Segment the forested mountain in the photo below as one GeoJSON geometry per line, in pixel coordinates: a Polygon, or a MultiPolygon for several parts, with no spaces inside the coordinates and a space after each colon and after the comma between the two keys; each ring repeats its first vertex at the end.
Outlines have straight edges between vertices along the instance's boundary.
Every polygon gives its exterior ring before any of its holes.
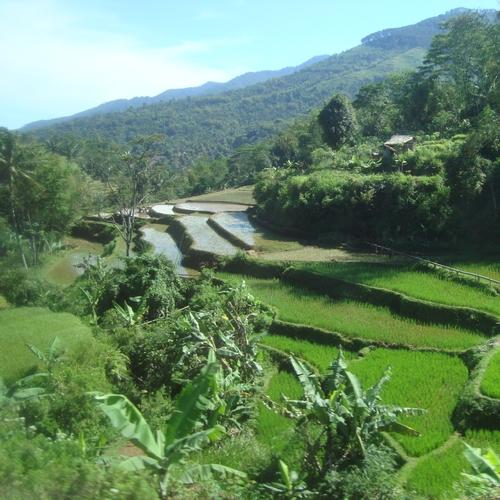
{"type": "Polygon", "coordinates": [[[318,55],[297,66],[291,66],[276,70],[266,70],[254,72],[248,72],[238,76],[224,83],[209,81],[200,86],[176,89],[169,89],[153,97],[145,96],[128,99],[118,99],[101,104],[93,108],[69,116],[52,119],[36,121],[25,125],[21,130],[26,131],[41,127],[50,126],[58,123],[62,123],[72,119],[97,115],[102,114],[124,111],[130,108],[136,108],[157,103],[197,96],[219,94],[227,91],[239,89],[262,82],[266,81],[272,78],[277,78],[291,74],[323,60],[329,57],[328,55],[318,55]]]}
{"type": "Polygon", "coordinates": [[[295,118],[307,115],[311,110],[320,106],[335,92],[341,92],[353,97],[362,85],[381,80],[391,73],[414,68],[420,64],[433,36],[440,32],[440,23],[464,11],[460,9],[402,28],[386,30],[366,37],[361,45],[312,65],[292,74],[240,89],[216,95],[193,97],[136,108],[131,108],[126,111],[76,119],[33,131],[38,138],[47,139],[55,135],[70,133],[82,138],[100,137],[122,143],[142,134],[162,133],[166,136],[164,150],[169,164],[175,167],[187,166],[200,157],[212,158],[229,154],[240,146],[270,137],[282,129],[295,118]]]}

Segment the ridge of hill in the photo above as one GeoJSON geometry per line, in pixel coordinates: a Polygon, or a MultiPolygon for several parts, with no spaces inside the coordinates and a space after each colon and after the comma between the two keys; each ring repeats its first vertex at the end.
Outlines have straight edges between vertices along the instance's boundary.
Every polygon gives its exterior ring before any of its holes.
{"type": "Polygon", "coordinates": [[[148,105],[191,97],[217,94],[228,91],[242,88],[262,82],[266,81],[272,78],[277,78],[291,74],[323,60],[329,57],[329,55],[320,55],[311,58],[298,66],[290,66],[277,70],[265,70],[253,72],[248,72],[238,76],[226,82],[217,82],[209,81],[199,86],[167,90],[153,97],[147,96],[134,97],[130,99],[118,99],[106,102],[92,108],[67,116],[52,119],[40,120],[26,124],[20,129],[23,131],[29,131],[41,127],[49,126],[77,118],[85,117],[114,112],[124,111],[130,108],[136,108],[148,105]]]}
{"type": "Polygon", "coordinates": [[[65,122],[30,131],[37,137],[43,140],[58,134],[70,133],[80,138],[98,137],[123,143],[139,135],[161,133],[165,135],[164,153],[169,164],[176,168],[182,168],[203,157],[214,158],[230,154],[240,146],[269,138],[283,129],[295,119],[305,116],[320,106],[334,93],[341,92],[353,97],[362,85],[381,80],[394,72],[414,69],[420,64],[433,37],[440,32],[441,23],[452,17],[465,13],[468,9],[456,9],[445,14],[430,18],[409,26],[384,30],[365,37],[361,45],[319,61],[291,74],[242,88],[211,95],[195,96],[128,109],[122,112],[75,118],[65,122]]]}

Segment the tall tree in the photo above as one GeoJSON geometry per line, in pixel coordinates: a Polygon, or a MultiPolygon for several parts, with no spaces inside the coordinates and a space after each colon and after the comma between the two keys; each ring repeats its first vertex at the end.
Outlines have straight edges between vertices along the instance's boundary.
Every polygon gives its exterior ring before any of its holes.
{"type": "Polygon", "coordinates": [[[437,78],[445,82],[451,82],[457,90],[458,97],[455,101],[455,106],[461,108],[465,117],[476,116],[489,101],[492,95],[498,92],[499,76],[500,44],[500,33],[498,23],[491,23],[485,18],[478,14],[467,14],[450,20],[442,25],[446,32],[437,36],[433,40],[421,71],[428,78],[437,78]]]}
{"type": "Polygon", "coordinates": [[[165,168],[161,168],[163,163],[163,157],[157,152],[163,137],[159,135],[151,135],[138,138],[130,143],[128,150],[122,153],[118,161],[111,170],[108,180],[112,203],[118,214],[114,218],[115,226],[126,245],[126,257],[130,256],[130,252],[134,235],[136,219],[138,210],[151,194],[160,189],[165,179],[165,168]]]}
{"type": "Polygon", "coordinates": [[[333,97],[321,111],[318,118],[320,124],[323,130],[324,136],[326,141],[332,148],[337,149],[345,144],[352,143],[356,135],[358,128],[355,111],[348,97],[344,95],[338,94],[333,97]]]}
{"type": "Polygon", "coordinates": [[[22,263],[26,270],[28,266],[21,235],[21,227],[18,219],[16,199],[18,192],[17,188],[19,179],[23,177],[29,178],[29,171],[23,168],[21,159],[17,149],[15,136],[5,128],[0,128],[0,184],[4,186],[8,194],[10,218],[18,246],[22,263]]]}

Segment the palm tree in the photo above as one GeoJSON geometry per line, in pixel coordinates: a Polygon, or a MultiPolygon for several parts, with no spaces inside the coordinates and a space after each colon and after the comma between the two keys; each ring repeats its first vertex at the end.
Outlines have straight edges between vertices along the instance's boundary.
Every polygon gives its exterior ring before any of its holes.
{"type": "Polygon", "coordinates": [[[23,265],[25,269],[29,269],[24,251],[18,217],[16,209],[16,183],[18,178],[30,178],[29,173],[21,167],[17,153],[17,148],[15,136],[5,128],[0,128],[0,184],[4,184],[7,188],[9,195],[11,221],[13,226],[23,265]]]}

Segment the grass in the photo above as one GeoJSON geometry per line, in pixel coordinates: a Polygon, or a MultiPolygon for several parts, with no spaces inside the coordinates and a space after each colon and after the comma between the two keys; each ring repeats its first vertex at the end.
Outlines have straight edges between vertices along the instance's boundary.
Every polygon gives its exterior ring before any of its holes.
{"type": "Polygon", "coordinates": [[[228,189],[191,197],[175,200],[176,203],[187,201],[188,199],[194,201],[229,202],[234,203],[251,204],[255,204],[255,200],[253,196],[253,185],[249,185],[233,189],[228,189]]]}
{"type": "Polygon", "coordinates": [[[9,307],[9,303],[7,301],[4,296],[0,295],[0,310],[5,309],[9,307]]]}
{"type": "Polygon", "coordinates": [[[366,357],[353,360],[349,365],[349,369],[359,377],[365,389],[378,381],[387,367],[391,367],[392,374],[391,379],[383,389],[382,398],[384,402],[409,407],[422,408],[428,410],[424,415],[404,417],[400,420],[422,433],[420,437],[394,435],[410,456],[421,456],[435,449],[444,443],[453,432],[451,416],[460,394],[467,380],[468,374],[467,369],[460,359],[439,353],[428,353],[382,349],[374,349],[366,357]]]}
{"type": "MultiPolygon", "coordinates": [[[[256,432],[258,440],[268,446],[278,455],[284,453],[285,449],[290,445],[294,431],[294,422],[291,420],[265,407],[262,403],[259,403],[259,412],[256,427],[256,432]]],[[[271,378],[267,387],[266,393],[274,402],[280,403],[282,394],[290,398],[299,398],[302,394],[302,388],[296,377],[292,374],[286,371],[276,371],[271,378]]]]}
{"type": "MultiPolygon", "coordinates": [[[[245,277],[246,282],[251,292],[262,301],[277,308],[281,320],[314,326],[341,333],[347,337],[357,337],[373,340],[423,347],[444,348],[454,350],[462,350],[483,343],[486,338],[473,332],[456,328],[425,324],[397,316],[386,308],[346,300],[336,301],[303,289],[282,283],[277,280],[267,280],[245,277]]],[[[242,279],[234,275],[221,273],[221,277],[229,280],[242,279]]]]}
{"type": "Polygon", "coordinates": [[[70,350],[84,343],[91,341],[92,337],[90,329],[86,326],[76,317],[67,313],[55,313],[43,308],[33,308],[23,307],[7,309],[0,311],[0,338],[2,345],[0,352],[0,377],[4,378],[7,382],[11,382],[36,369],[38,365],[37,360],[26,346],[27,343],[32,344],[44,351],[53,339],[58,336],[63,347],[70,350]]]}
{"type": "MultiPolygon", "coordinates": [[[[275,348],[287,353],[295,355],[307,361],[317,368],[322,372],[327,371],[334,359],[338,356],[339,350],[335,347],[287,337],[278,335],[269,335],[262,338],[261,342],[265,345],[275,348]]],[[[345,351],[344,354],[347,359],[352,357],[351,352],[345,351]]]]}
{"type": "Polygon", "coordinates": [[[500,316],[500,298],[475,287],[444,278],[437,274],[430,272],[417,271],[411,266],[406,265],[400,266],[391,266],[373,263],[340,263],[314,262],[297,264],[298,267],[319,272],[325,275],[393,290],[421,299],[449,305],[475,308],[500,316]]]}
{"type": "Polygon", "coordinates": [[[461,480],[461,472],[471,473],[472,469],[463,454],[464,448],[463,443],[464,441],[473,446],[484,449],[489,447],[493,448],[496,452],[500,452],[500,431],[470,430],[462,439],[455,441],[452,445],[420,459],[418,463],[410,473],[406,484],[407,488],[416,492],[426,498],[445,499],[458,497],[453,488],[454,484],[461,480]]]}
{"type": "Polygon", "coordinates": [[[488,396],[495,398],[500,398],[500,349],[495,352],[495,353],[490,360],[487,367],[484,375],[481,382],[480,388],[482,393],[488,396]]]}
{"type": "Polygon", "coordinates": [[[494,279],[500,282],[500,263],[498,259],[494,261],[462,261],[452,262],[450,265],[457,268],[494,279]]]}
{"type": "MultiPolygon", "coordinates": [[[[383,402],[409,407],[416,407],[426,409],[426,414],[412,417],[405,417],[401,420],[421,432],[421,437],[415,437],[398,435],[394,436],[410,456],[420,456],[435,449],[444,443],[453,432],[451,416],[461,391],[467,380],[468,373],[466,367],[459,359],[438,353],[425,353],[410,351],[400,351],[384,349],[375,349],[363,358],[351,359],[348,368],[359,377],[365,390],[376,383],[383,374],[387,367],[391,367],[392,376],[382,392],[383,402]]],[[[294,354],[307,360],[324,372],[339,352],[336,348],[294,339],[272,335],[262,339],[265,344],[294,354]]],[[[346,358],[352,357],[351,353],[345,352],[346,358]]]]}

